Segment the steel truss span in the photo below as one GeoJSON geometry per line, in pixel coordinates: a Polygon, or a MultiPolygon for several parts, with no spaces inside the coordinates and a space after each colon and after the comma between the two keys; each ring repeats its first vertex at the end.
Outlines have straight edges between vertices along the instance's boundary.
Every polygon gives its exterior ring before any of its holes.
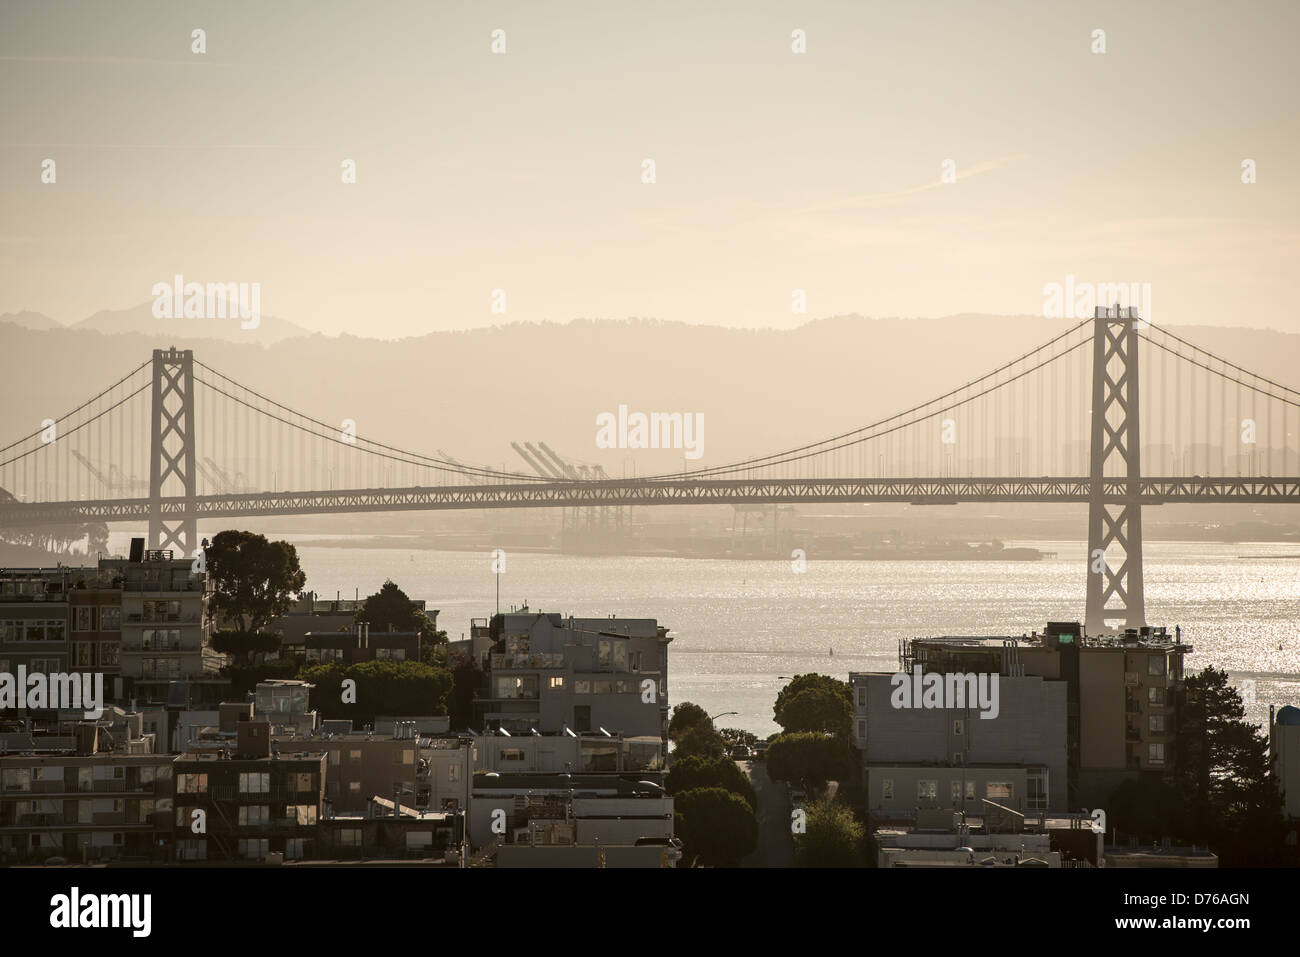
{"type": "MultiPolygon", "coordinates": [[[[953,505],[969,503],[1089,503],[1092,484],[1088,478],[985,478],[957,478],[865,479],[701,480],[555,483],[519,485],[480,485],[240,494],[197,497],[188,513],[184,496],[159,499],[161,515],[171,520],[264,516],[492,508],[781,503],[901,503],[921,505],[953,505]]],[[[1137,496],[1141,505],[1210,502],[1300,504],[1300,478],[1182,477],[1141,479],[1137,496]]],[[[151,500],[140,498],[74,502],[0,505],[0,524],[15,527],[52,523],[139,522],[150,519],[151,500]]],[[[1128,484],[1125,479],[1107,479],[1106,495],[1124,496],[1128,484]]]]}

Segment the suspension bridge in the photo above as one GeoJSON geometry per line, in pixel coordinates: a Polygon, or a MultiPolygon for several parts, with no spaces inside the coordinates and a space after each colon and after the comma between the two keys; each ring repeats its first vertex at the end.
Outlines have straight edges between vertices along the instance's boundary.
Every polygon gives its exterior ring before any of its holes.
{"type": "Polygon", "coordinates": [[[938,397],[847,432],[764,455],[687,471],[619,479],[596,472],[543,475],[466,464],[440,451],[434,456],[375,441],[292,408],[200,362],[189,350],[164,349],[65,415],[0,449],[0,530],[91,523],[148,523],[150,548],[196,554],[198,521],[239,517],[446,509],[805,503],[1088,503],[1087,627],[1093,632],[1144,625],[1141,508],[1166,503],[1300,503],[1300,458],[1290,439],[1300,392],[1251,372],[1117,305],[1105,307],[1034,349],[938,397]]]}

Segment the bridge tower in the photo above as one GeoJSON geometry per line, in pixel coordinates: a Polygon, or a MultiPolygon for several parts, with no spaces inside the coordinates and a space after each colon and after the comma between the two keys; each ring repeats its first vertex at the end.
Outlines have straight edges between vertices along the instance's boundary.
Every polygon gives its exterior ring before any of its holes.
{"type": "Polygon", "coordinates": [[[194,384],[192,351],[172,348],[153,351],[153,381],[151,414],[149,548],[154,549],[172,549],[177,557],[190,557],[198,546],[194,510],[196,478],[194,384]],[[180,515],[162,514],[162,497],[184,497],[184,509],[180,515]]]}
{"type": "Polygon", "coordinates": [[[1091,635],[1119,628],[1139,628],[1145,625],[1142,556],[1141,489],[1138,329],[1142,325],[1137,308],[1118,306],[1097,308],[1095,315],[1092,382],[1088,564],[1085,627],[1091,635]],[[1107,622],[1121,619],[1123,624],[1107,626],[1107,622]]]}

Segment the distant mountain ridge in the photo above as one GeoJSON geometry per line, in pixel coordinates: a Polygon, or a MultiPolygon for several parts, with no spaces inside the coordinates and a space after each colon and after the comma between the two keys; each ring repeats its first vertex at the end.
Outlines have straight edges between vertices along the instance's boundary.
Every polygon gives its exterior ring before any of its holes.
{"type": "MultiPolygon", "coordinates": [[[[394,340],[312,334],[273,341],[200,338],[191,320],[158,320],[149,315],[139,332],[104,333],[82,325],[37,331],[11,322],[0,324],[0,444],[33,431],[45,418],[60,415],[148,358],[152,348],[193,348],[197,359],[265,395],[327,423],[355,420],[358,435],[428,455],[442,448],[461,461],[524,470],[509,443],[544,440],[562,456],[604,467],[611,476],[683,468],[681,452],[599,448],[596,418],[625,404],[633,411],[704,414],[704,458],[695,467],[798,446],[855,429],[958,387],[1044,343],[1075,321],[966,314],[938,319],[877,319],[843,315],[810,321],[794,329],[756,330],[652,320],[577,320],[565,323],[519,323],[394,340]]],[[[1179,326],[1176,333],[1263,376],[1300,388],[1300,334],[1238,328],[1179,326]]],[[[1089,402],[1087,384],[1067,379],[1079,409],[1089,402]]]]}
{"type": "Polygon", "coordinates": [[[153,315],[152,301],[122,310],[102,310],[84,319],[66,326],[43,314],[31,311],[0,314],[0,323],[9,322],[30,330],[43,331],[61,329],[98,332],[105,335],[137,334],[149,336],[161,335],[165,338],[176,338],[178,332],[184,332],[186,338],[216,339],[229,342],[272,345],[287,339],[317,334],[291,322],[272,316],[262,315],[256,328],[244,329],[238,319],[206,318],[160,319],[153,315]]]}

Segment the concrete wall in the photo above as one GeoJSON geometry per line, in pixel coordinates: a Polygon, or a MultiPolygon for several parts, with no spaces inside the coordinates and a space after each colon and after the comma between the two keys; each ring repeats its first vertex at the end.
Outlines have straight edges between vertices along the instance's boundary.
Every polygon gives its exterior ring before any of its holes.
{"type": "MultiPolygon", "coordinates": [[[[960,778],[960,766],[1046,767],[1049,811],[1067,808],[1066,684],[1036,677],[998,678],[999,713],[996,718],[982,719],[977,708],[948,709],[894,708],[891,702],[892,687],[890,674],[852,674],[854,708],[853,743],[862,755],[864,770],[874,765],[935,765],[946,771],[955,767],[960,778]]],[[[1027,793],[1021,788],[1017,796],[1022,799],[1027,793]]]]}

